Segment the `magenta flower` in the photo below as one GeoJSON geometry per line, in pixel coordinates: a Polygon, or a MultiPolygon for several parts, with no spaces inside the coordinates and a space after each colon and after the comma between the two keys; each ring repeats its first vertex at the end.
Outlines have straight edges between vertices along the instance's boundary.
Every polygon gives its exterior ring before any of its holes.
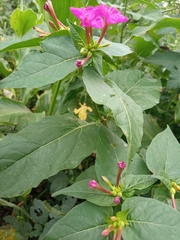
{"type": "Polygon", "coordinates": [[[114,202],[115,204],[119,204],[120,202],[120,197],[118,196],[114,198],[114,202]]]}
{"type": "Polygon", "coordinates": [[[118,165],[120,169],[124,169],[126,166],[125,162],[118,162],[118,165]]]}
{"type": "Polygon", "coordinates": [[[82,67],[84,63],[88,61],[90,58],[89,54],[87,57],[81,60],[79,58],[76,62],[76,66],[79,68],[82,67]]]}
{"type": "Polygon", "coordinates": [[[90,188],[94,188],[102,192],[112,195],[112,192],[108,190],[107,190],[98,184],[95,180],[91,180],[88,185],[89,185],[90,188]]]}
{"type": "Polygon", "coordinates": [[[80,8],[70,7],[70,11],[81,21],[81,25],[84,27],[91,27],[100,29],[101,28],[104,26],[104,23],[102,18],[96,14],[95,8],[91,6],[89,6],[85,8],[80,8]]]}
{"type": "Polygon", "coordinates": [[[110,24],[114,24],[126,22],[128,21],[128,19],[125,15],[124,17],[121,12],[117,9],[113,7],[110,7],[104,4],[102,4],[100,5],[95,8],[96,10],[95,9],[96,14],[104,19],[105,24],[109,25],[110,24]]]}
{"type": "Polygon", "coordinates": [[[127,165],[123,162],[118,162],[118,168],[119,166],[118,173],[116,181],[116,187],[118,187],[121,176],[123,170],[126,166],[127,165]]]}
{"type": "Polygon", "coordinates": [[[95,188],[97,184],[98,183],[94,180],[91,180],[89,183],[89,187],[91,188],[95,188]]]}

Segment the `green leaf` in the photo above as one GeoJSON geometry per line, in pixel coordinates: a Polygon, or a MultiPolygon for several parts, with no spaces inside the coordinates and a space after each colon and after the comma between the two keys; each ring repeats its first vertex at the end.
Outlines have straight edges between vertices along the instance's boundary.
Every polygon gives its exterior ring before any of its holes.
{"type": "Polygon", "coordinates": [[[140,190],[147,188],[152,185],[158,180],[154,178],[150,175],[138,175],[128,174],[127,176],[121,179],[121,183],[122,181],[124,184],[123,188],[123,192],[127,191],[140,190]]]}
{"type": "Polygon", "coordinates": [[[0,88],[33,88],[43,86],[57,81],[62,79],[77,69],[75,63],[78,57],[78,53],[73,44],[70,37],[64,36],[62,37],[55,37],[49,38],[45,40],[41,43],[42,49],[43,47],[44,52],[33,51],[24,57],[18,67],[11,75],[4,79],[0,83],[0,88]]]}
{"type": "Polygon", "coordinates": [[[180,212],[176,211],[171,207],[163,203],[153,199],[139,197],[128,198],[122,205],[122,210],[130,209],[128,216],[129,225],[124,228],[122,235],[124,240],[140,240],[138,239],[145,240],[160,240],[169,239],[178,240],[180,235],[180,212]]]}
{"type": "Polygon", "coordinates": [[[40,43],[46,39],[55,36],[64,36],[69,35],[69,32],[64,30],[62,31],[55,32],[51,34],[44,38],[36,38],[31,36],[30,39],[28,36],[24,36],[21,40],[14,40],[14,39],[3,41],[0,42],[0,52],[10,51],[13,50],[25,48],[29,48],[37,46],[40,46],[40,43]]]}
{"type": "Polygon", "coordinates": [[[86,45],[86,40],[85,29],[79,26],[72,23],[71,21],[67,20],[67,21],[69,25],[72,38],[75,45],[78,50],[79,50],[84,46],[86,45]]]}
{"type": "Polygon", "coordinates": [[[0,58],[0,72],[2,75],[6,77],[7,76],[11,74],[12,70],[9,68],[7,68],[8,63],[2,58],[0,58]]]}
{"type": "Polygon", "coordinates": [[[152,116],[149,114],[145,114],[142,116],[144,116],[143,133],[142,143],[141,146],[142,148],[146,148],[148,147],[155,136],[163,130],[158,126],[158,124],[157,119],[152,116]]]}
{"type": "MultiPolygon", "coordinates": [[[[80,181],[77,182],[66,188],[60,190],[52,194],[53,197],[60,195],[64,195],[71,196],[82,199],[85,199],[90,202],[100,206],[115,206],[114,202],[114,198],[113,196],[103,192],[95,189],[91,189],[88,184],[92,179],[91,177],[91,179],[87,179],[80,181]]],[[[100,185],[105,188],[105,189],[110,190],[108,186],[105,183],[101,182],[100,185]]]]}
{"type": "Polygon", "coordinates": [[[95,168],[99,181],[103,181],[102,180],[101,176],[105,176],[109,179],[111,183],[115,185],[118,171],[118,163],[119,161],[123,161],[127,163],[127,158],[128,148],[127,143],[126,143],[114,133],[107,128],[105,126],[101,125],[99,134],[99,138],[97,144],[96,157],[95,168]]]}
{"type": "Polygon", "coordinates": [[[87,202],[85,202],[80,204],[67,213],[64,217],[56,222],[51,229],[41,240],[66,240],[80,240],[84,239],[103,240],[110,240],[110,238],[108,237],[101,236],[101,232],[106,228],[105,218],[110,216],[114,214],[113,213],[112,208],[108,207],[104,208],[105,207],[100,207],[87,202]]]}
{"type": "Polygon", "coordinates": [[[150,32],[152,30],[157,30],[169,27],[173,27],[174,28],[178,31],[180,31],[180,19],[178,18],[174,18],[173,16],[173,18],[165,16],[165,17],[163,16],[162,18],[148,26],[139,26],[134,29],[132,33],[133,36],[141,36],[145,35],[145,34],[150,32]]]}
{"type": "Polygon", "coordinates": [[[127,139],[129,145],[128,156],[128,161],[132,161],[131,160],[141,143],[142,131],[143,118],[142,111],[141,107],[139,106],[127,95],[114,83],[109,81],[109,86],[103,79],[93,68],[88,67],[84,69],[83,78],[84,83],[86,87],[87,91],[95,103],[99,104],[103,104],[111,109],[113,113],[116,123],[122,130],[127,139]]]}
{"type": "Polygon", "coordinates": [[[36,23],[38,19],[37,14],[31,9],[29,9],[22,11],[18,8],[12,13],[10,20],[10,23],[11,27],[15,32],[17,36],[21,37],[30,30],[31,30],[36,23]]]}
{"type": "Polygon", "coordinates": [[[29,125],[18,133],[17,134],[9,135],[0,141],[0,147],[1,151],[0,158],[0,168],[1,166],[0,179],[1,183],[0,188],[0,197],[11,197],[21,195],[29,189],[38,185],[42,180],[54,175],[61,170],[77,167],[81,161],[92,153],[96,147],[96,140],[98,137],[99,127],[94,123],[84,123],[84,125],[79,125],[77,121],[68,115],[66,116],[62,116],[44,117],[41,121],[29,125]]]}
{"type": "Polygon", "coordinates": [[[31,112],[25,105],[19,102],[6,98],[1,98],[0,101],[0,110],[1,108],[0,115],[0,123],[11,124],[16,125],[16,131],[19,131],[25,127],[29,124],[40,120],[44,117],[45,117],[45,114],[43,113],[36,114],[31,112]]]}
{"type": "Polygon", "coordinates": [[[143,110],[145,110],[152,107],[158,103],[159,101],[160,96],[161,84],[159,80],[148,77],[145,76],[144,73],[136,69],[134,70],[121,70],[123,71],[117,70],[112,72],[106,75],[109,78],[116,83],[118,87],[133,99],[137,104],[141,106],[143,110]]]}
{"type": "Polygon", "coordinates": [[[129,174],[140,175],[149,175],[150,173],[150,172],[146,165],[145,161],[143,161],[143,160],[137,153],[134,157],[132,162],[130,166],[129,173],[129,174]]]}
{"type": "Polygon", "coordinates": [[[74,0],[62,1],[52,0],[52,3],[57,17],[63,24],[67,25],[67,19],[68,19],[72,22],[79,22],[79,20],[71,13],[70,8],[71,7],[79,7],[77,8],[83,7],[83,3],[82,0],[74,0]]]}
{"type": "MultiPolygon", "coordinates": [[[[106,44],[109,46],[103,47],[98,48],[99,51],[103,52],[109,56],[111,57],[114,56],[124,56],[128,54],[132,53],[132,50],[127,46],[123,44],[119,43],[112,42],[107,40],[103,39],[101,42],[100,46],[106,44]]],[[[97,41],[99,38],[97,37],[92,37],[97,41]]]]}
{"type": "Polygon", "coordinates": [[[169,178],[174,180],[174,179],[178,178],[179,180],[180,164],[180,160],[179,162],[180,156],[180,147],[178,142],[171,131],[169,127],[166,127],[168,128],[161,133],[160,133],[154,138],[149,147],[147,151],[146,160],[147,165],[151,172],[152,172],[156,175],[157,175],[162,172],[165,172],[169,178]]]}
{"type": "Polygon", "coordinates": [[[49,214],[48,213],[48,212],[45,207],[44,202],[40,200],[35,198],[33,202],[33,204],[30,208],[30,213],[33,219],[37,222],[43,225],[44,224],[47,222],[49,214]]]}
{"type": "Polygon", "coordinates": [[[167,89],[178,88],[180,87],[180,53],[171,51],[167,51],[165,52],[157,52],[153,55],[145,59],[147,60],[144,61],[151,63],[160,65],[165,67],[172,73],[170,73],[167,85],[167,89]]]}
{"type": "Polygon", "coordinates": [[[5,116],[12,115],[10,114],[23,113],[21,114],[27,113],[31,113],[31,112],[23,103],[7,98],[0,98],[0,110],[1,108],[0,115],[0,121],[2,122],[1,118],[5,116]]]}

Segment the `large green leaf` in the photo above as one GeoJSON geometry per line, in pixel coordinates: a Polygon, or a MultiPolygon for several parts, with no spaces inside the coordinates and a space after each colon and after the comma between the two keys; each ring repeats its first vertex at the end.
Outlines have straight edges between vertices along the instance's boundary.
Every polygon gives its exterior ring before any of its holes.
{"type": "Polygon", "coordinates": [[[76,240],[91,240],[89,239],[98,240],[106,240],[110,239],[107,235],[107,237],[102,236],[101,233],[106,227],[105,218],[108,217],[112,216],[113,214],[112,208],[108,207],[100,207],[87,202],[84,202],[74,208],[70,211],[61,219],[56,222],[51,229],[41,240],[76,240]]]}
{"type": "Polygon", "coordinates": [[[13,28],[13,29],[17,35],[17,36],[21,37],[30,30],[31,30],[36,23],[38,19],[38,17],[36,13],[31,9],[27,9],[23,11],[21,11],[18,7],[12,14],[10,20],[11,28],[13,28]]]}
{"type": "Polygon", "coordinates": [[[142,134],[143,134],[142,130],[143,120],[142,110],[140,106],[139,106],[127,95],[113,82],[109,81],[109,85],[105,82],[103,78],[91,67],[84,68],[83,79],[84,83],[86,87],[87,91],[95,103],[100,104],[104,104],[112,110],[116,123],[122,130],[127,139],[129,148],[128,153],[128,162],[129,164],[136,151],[139,147],[141,143],[142,134]]]}
{"type": "Polygon", "coordinates": [[[180,174],[179,176],[180,170],[180,160],[179,162],[180,156],[180,147],[178,142],[171,131],[169,127],[167,127],[167,129],[161,133],[160,133],[154,138],[149,147],[147,151],[147,155],[146,157],[147,161],[147,165],[151,172],[152,172],[156,175],[160,174],[161,176],[164,171],[170,179],[180,179],[180,174]]]}
{"type": "Polygon", "coordinates": [[[37,186],[42,180],[51,176],[62,170],[76,167],[82,160],[93,152],[96,147],[96,140],[98,137],[99,128],[96,124],[92,123],[81,125],[80,126],[76,120],[69,116],[55,116],[51,117],[47,117],[36,123],[31,124],[18,133],[13,135],[9,135],[0,141],[0,147],[1,151],[0,158],[0,179],[1,183],[0,188],[0,197],[11,197],[20,195],[27,191],[30,188],[37,186]]]}
{"type": "Polygon", "coordinates": [[[122,205],[122,210],[130,209],[128,215],[128,219],[129,225],[124,228],[122,236],[124,240],[163,240],[168,239],[179,240],[180,232],[180,212],[176,211],[171,207],[163,203],[153,199],[138,197],[128,198],[122,205]]]}
{"type": "Polygon", "coordinates": [[[70,37],[66,36],[56,37],[49,38],[45,40],[41,43],[42,49],[43,47],[44,52],[33,51],[24,57],[18,67],[11,75],[4,79],[0,83],[0,88],[33,88],[43,86],[54,82],[62,79],[77,69],[75,63],[78,57],[78,52],[74,46],[70,37]]]}
{"type": "Polygon", "coordinates": [[[107,75],[107,77],[114,81],[117,85],[117,86],[134,100],[137,104],[141,106],[143,110],[145,110],[152,107],[158,103],[159,101],[160,95],[161,85],[159,80],[148,77],[145,76],[144,73],[136,69],[134,70],[121,70],[123,71],[117,70],[112,72],[107,75]]]}
{"type": "Polygon", "coordinates": [[[147,62],[160,65],[167,68],[171,73],[170,72],[169,79],[167,84],[167,88],[170,89],[175,88],[179,88],[180,86],[180,53],[176,52],[168,51],[164,52],[157,52],[153,55],[147,58],[146,57],[146,62],[147,62]]]}

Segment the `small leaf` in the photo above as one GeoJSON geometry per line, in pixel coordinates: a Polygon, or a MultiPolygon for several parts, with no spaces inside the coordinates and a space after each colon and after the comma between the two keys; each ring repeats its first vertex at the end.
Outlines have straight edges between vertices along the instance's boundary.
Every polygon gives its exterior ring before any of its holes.
{"type": "Polygon", "coordinates": [[[17,36],[21,37],[30,30],[31,30],[36,23],[36,22],[38,18],[36,13],[31,10],[33,9],[28,9],[24,11],[21,11],[18,7],[12,14],[10,20],[11,27],[15,32],[17,36]]]}
{"type": "Polygon", "coordinates": [[[44,224],[47,222],[49,214],[48,213],[43,202],[42,201],[38,199],[34,199],[33,204],[30,208],[30,213],[33,219],[37,222],[43,225],[44,224]]]}
{"type": "Polygon", "coordinates": [[[161,133],[160,133],[154,138],[149,147],[147,151],[146,160],[147,165],[150,171],[157,175],[162,172],[164,172],[167,174],[168,178],[173,179],[171,180],[179,179],[180,167],[180,160],[179,162],[180,156],[180,147],[178,142],[171,131],[169,127],[166,127],[168,128],[161,133]]]}
{"type": "Polygon", "coordinates": [[[104,208],[105,207],[100,207],[90,203],[86,202],[84,202],[75,207],[62,218],[56,222],[50,230],[41,240],[76,240],[88,239],[99,240],[110,240],[110,238],[108,237],[101,236],[101,232],[103,231],[106,226],[105,219],[106,217],[110,217],[113,213],[112,208],[108,207],[104,208]]]}
{"type": "MultiPolygon", "coordinates": [[[[123,44],[119,43],[112,42],[107,40],[103,39],[101,42],[100,46],[104,44],[108,44],[108,46],[104,47],[102,47],[98,48],[98,50],[105,53],[106,54],[111,57],[114,56],[124,56],[128,54],[132,53],[132,50],[127,46],[123,44]]],[[[97,42],[98,38],[98,37],[94,37],[94,38],[97,42]]]]}

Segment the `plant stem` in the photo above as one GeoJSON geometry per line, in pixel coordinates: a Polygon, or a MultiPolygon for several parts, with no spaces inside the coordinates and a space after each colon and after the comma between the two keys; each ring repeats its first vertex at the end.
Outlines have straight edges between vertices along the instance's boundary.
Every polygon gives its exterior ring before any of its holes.
{"type": "MultiPolygon", "coordinates": [[[[120,37],[120,43],[122,43],[123,39],[124,31],[126,24],[125,22],[124,24],[122,24],[121,34],[120,37]]],[[[126,15],[127,8],[128,4],[128,0],[125,0],[124,3],[124,8],[123,15],[126,15]]]]}
{"type": "Polygon", "coordinates": [[[172,206],[176,211],[177,209],[175,199],[173,194],[172,196],[171,194],[172,206]]]}
{"type": "Polygon", "coordinates": [[[58,82],[54,83],[52,90],[52,96],[50,106],[48,113],[48,115],[52,115],[56,102],[56,100],[60,87],[61,83],[60,79],[58,82]],[[53,91],[54,89],[54,93],[53,91]]]}
{"type": "Polygon", "coordinates": [[[29,213],[28,213],[22,208],[12,203],[0,198],[0,205],[4,206],[8,206],[9,207],[14,208],[20,211],[30,219],[34,222],[36,223],[32,217],[31,217],[29,213]]]}
{"type": "Polygon", "coordinates": [[[20,0],[20,10],[23,11],[23,0],[20,0]]]}

